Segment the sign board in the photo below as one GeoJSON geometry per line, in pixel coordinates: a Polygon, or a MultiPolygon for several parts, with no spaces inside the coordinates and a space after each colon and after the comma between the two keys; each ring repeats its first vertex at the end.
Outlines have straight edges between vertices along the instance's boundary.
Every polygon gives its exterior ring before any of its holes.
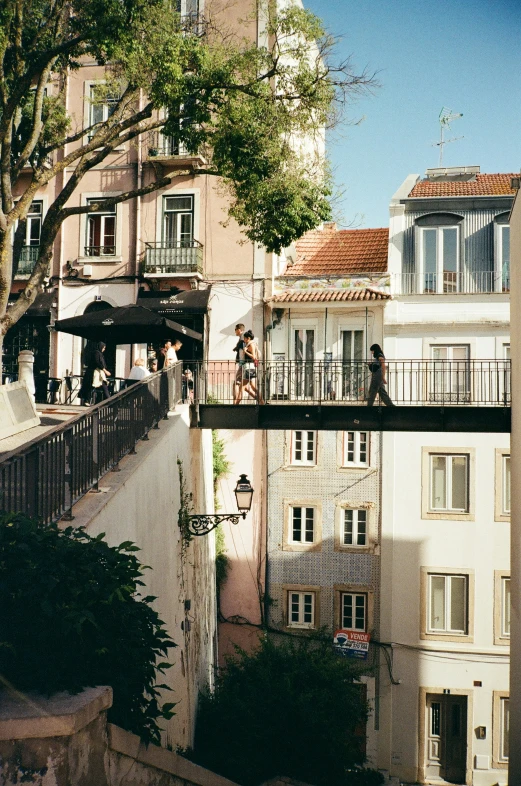
{"type": "Polygon", "coordinates": [[[31,395],[24,380],[4,385],[0,385],[0,440],[31,428],[40,425],[40,419],[37,412],[31,395]]]}
{"type": "Polygon", "coordinates": [[[362,632],[340,629],[335,631],[333,644],[336,651],[342,656],[366,660],[368,656],[370,638],[370,634],[362,632]]]}

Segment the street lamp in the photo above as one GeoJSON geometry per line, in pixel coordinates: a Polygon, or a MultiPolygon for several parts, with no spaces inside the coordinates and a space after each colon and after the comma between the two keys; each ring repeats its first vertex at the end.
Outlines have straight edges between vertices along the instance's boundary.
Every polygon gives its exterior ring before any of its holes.
{"type": "Polygon", "coordinates": [[[241,517],[245,520],[247,512],[251,509],[254,490],[250,482],[245,474],[241,474],[234,490],[237,506],[239,512],[232,514],[195,514],[189,516],[189,530],[192,535],[199,536],[205,535],[209,533],[218,526],[221,522],[228,521],[233,524],[238,524],[241,517]]]}

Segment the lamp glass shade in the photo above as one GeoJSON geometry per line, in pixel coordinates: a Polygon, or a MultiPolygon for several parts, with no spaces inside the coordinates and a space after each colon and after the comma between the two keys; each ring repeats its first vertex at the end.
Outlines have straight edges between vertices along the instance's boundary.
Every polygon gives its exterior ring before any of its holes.
{"type": "Polygon", "coordinates": [[[241,474],[234,491],[239,512],[248,512],[251,508],[253,495],[254,491],[249,480],[245,474],[241,474]]]}

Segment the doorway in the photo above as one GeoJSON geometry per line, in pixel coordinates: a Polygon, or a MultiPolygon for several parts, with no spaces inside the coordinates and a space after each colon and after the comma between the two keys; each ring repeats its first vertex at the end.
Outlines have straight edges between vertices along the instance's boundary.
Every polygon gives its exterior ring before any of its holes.
{"type": "Polygon", "coordinates": [[[293,357],[295,362],[294,367],[294,387],[296,398],[307,397],[311,398],[314,394],[314,370],[315,348],[315,330],[306,328],[293,328],[293,357]]]}
{"type": "Polygon", "coordinates": [[[428,694],[426,706],[426,751],[425,774],[426,780],[430,782],[438,780],[442,783],[466,784],[467,736],[467,696],[444,694],[428,694]]]}

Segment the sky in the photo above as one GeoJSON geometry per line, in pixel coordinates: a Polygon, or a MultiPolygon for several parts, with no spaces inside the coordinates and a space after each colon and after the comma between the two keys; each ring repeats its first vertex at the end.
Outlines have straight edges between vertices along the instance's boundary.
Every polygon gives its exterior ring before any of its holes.
{"type": "Polygon", "coordinates": [[[328,135],[328,151],[339,196],[334,201],[335,216],[340,227],[380,227],[388,225],[388,207],[391,198],[408,174],[424,175],[425,169],[439,166],[439,148],[434,145],[440,138],[439,114],[443,106],[464,116],[454,121],[444,138],[464,137],[444,146],[443,166],[479,165],[484,173],[520,172],[521,166],[521,0],[318,0],[304,0],[305,7],[321,17],[330,33],[339,38],[334,58],[341,59],[350,56],[359,73],[365,67],[376,72],[380,87],[348,104],[346,116],[352,123],[344,123],[328,135]]]}

